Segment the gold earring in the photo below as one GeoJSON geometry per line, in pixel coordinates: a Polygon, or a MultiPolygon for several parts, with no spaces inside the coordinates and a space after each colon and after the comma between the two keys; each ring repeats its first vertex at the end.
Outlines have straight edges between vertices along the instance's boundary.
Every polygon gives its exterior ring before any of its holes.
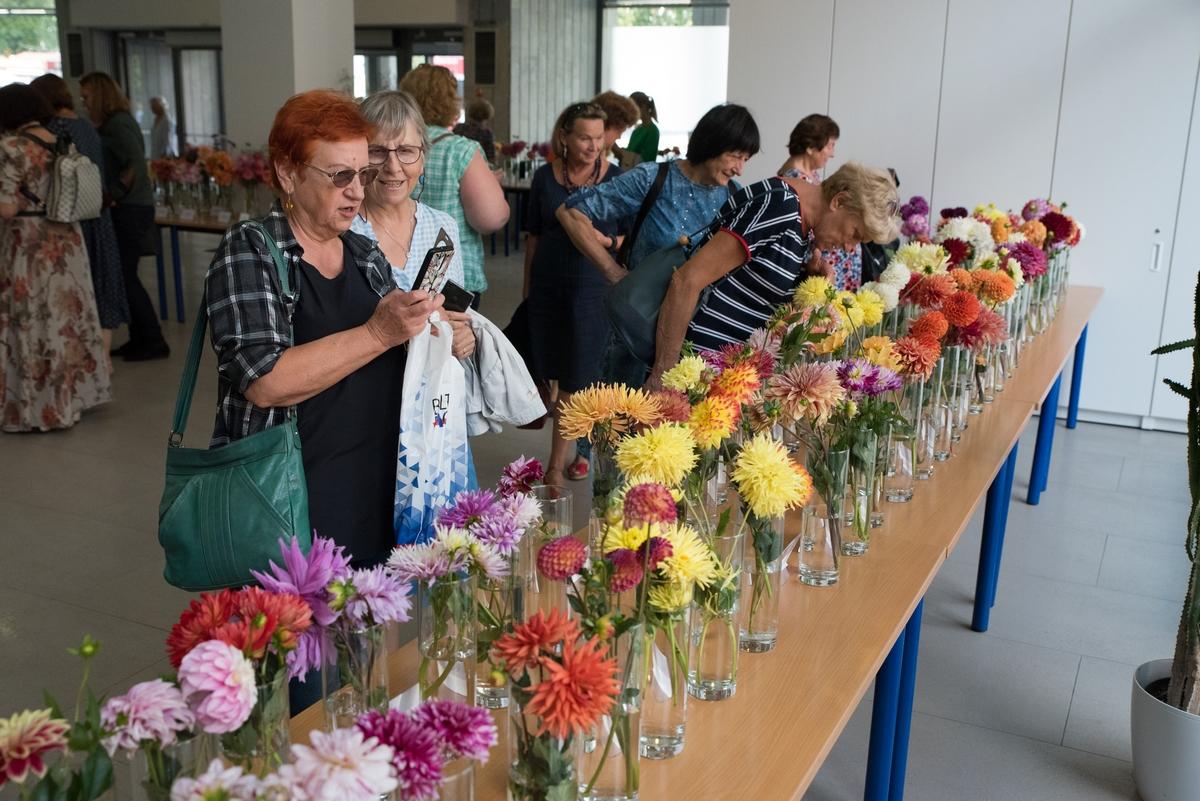
{"type": "Polygon", "coordinates": [[[289,212],[293,210],[295,206],[290,193],[288,193],[282,204],[283,208],[285,212],[289,212]]]}

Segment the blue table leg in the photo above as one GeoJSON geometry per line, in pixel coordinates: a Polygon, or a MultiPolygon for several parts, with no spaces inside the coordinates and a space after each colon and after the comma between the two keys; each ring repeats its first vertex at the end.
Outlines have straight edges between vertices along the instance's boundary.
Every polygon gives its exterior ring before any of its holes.
{"type": "Polygon", "coordinates": [[[166,321],[168,316],[165,265],[162,250],[162,232],[161,227],[156,226],[156,235],[158,238],[156,253],[155,251],[160,319],[166,321]]]}
{"type": "Polygon", "coordinates": [[[899,697],[906,633],[902,631],[880,668],[876,677],[864,796],[864,801],[887,801],[891,783],[899,697]]]}
{"type": "Polygon", "coordinates": [[[911,726],[912,710],[915,688],[923,607],[923,599],[918,604],[906,626],[904,634],[904,652],[902,661],[896,722],[889,801],[903,801],[911,726]]]}
{"type": "Polygon", "coordinates": [[[1050,465],[1057,410],[1062,378],[1061,371],[1042,403],[1039,415],[1038,430],[1027,501],[1028,505],[1038,505],[1040,498],[1040,494],[1046,490],[1050,465]]]}
{"type": "Polygon", "coordinates": [[[1008,458],[993,480],[987,491],[973,615],[971,628],[980,633],[988,630],[991,605],[998,571],[1002,531],[1002,515],[1003,505],[1008,500],[1004,496],[1008,458]]]}
{"type": "Polygon", "coordinates": [[[179,239],[179,229],[175,226],[171,226],[170,235],[172,254],[172,262],[175,293],[175,302],[178,322],[182,323],[185,321],[183,284],[181,258],[179,239]]]}
{"type": "Polygon", "coordinates": [[[994,607],[997,591],[1009,510],[1011,505],[1012,489],[1015,474],[1019,443],[1015,443],[1006,461],[1004,473],[1003,499],[1000,514],[997,553],[994,565],[994,576],[991,587],[991,596],[989,602],[989,607],[994,607]]]}
{"type": "Polygon", "coordinates": [[[1087,325],[1085,325],[1075,347],[1069,396],[1068,411],[1066,426],[1069,430],[1077,428],[1079,399],[1081,387],[1088,329],[1087,325]]]}

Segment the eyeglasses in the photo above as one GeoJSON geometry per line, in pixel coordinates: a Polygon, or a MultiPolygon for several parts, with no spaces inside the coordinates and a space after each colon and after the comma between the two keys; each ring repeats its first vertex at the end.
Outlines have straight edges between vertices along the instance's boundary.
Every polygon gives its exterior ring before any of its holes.
{"type": "Polygon", "coordinates": [[[606,119],[606,116],[602,108],[597,104],[589,102],[578,102],[568,107],[565,112],[564,116],[564,120],[569,123],[580,118],[587,118],[606,119]]]}
{"type": "Polygon", "coordinates": [[[385,165],[393,153],[401,165],[407,165],[415,163],[422,157],[425,148],[418,146],[404,145],[394,148],[389,148],[379,145],[371,145],[368,149],[369,162],[374,165],[385,165]]]}
{"type": "Polygon", "coordinates": [[[365,188],[375,181],[380,171],[377,166],[368,166],[359,170],[347,169],[330,172],[309,163],[303,165],[313,169],[329,178],[334,186],[338,188],[346,188],[357,176],[361,185],[365,188]]]}

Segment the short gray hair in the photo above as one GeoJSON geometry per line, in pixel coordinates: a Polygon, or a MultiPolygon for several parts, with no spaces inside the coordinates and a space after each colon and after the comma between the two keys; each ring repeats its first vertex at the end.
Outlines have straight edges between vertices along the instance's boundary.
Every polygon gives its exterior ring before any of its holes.
{"type": "Polygon", "coordinates": [[[409,124],[414,124],[420,136],[422,147],[427,154],[430,148],[425,122],[419,107],[409,93],[398,90],[381,90],[370,95],[360,102],[360,111],[363,117],[376,128],[377,135],[388,140],[403,136],[409,124]]]}

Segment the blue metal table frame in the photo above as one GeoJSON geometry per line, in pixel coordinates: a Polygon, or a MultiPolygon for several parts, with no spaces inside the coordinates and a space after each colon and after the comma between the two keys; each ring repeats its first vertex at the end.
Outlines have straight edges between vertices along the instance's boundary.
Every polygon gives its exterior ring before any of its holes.
{"type": "Polygon", "coordinates": [[[169,236],[176,316],[179,323],[185,322],[182,262],[179,235],[181,231],[222,235],[231,223],[220,223],[213,220],[198,219],[193,221],[156,218],[158,242],[155,255],[157,276],[160,319],[167,320],[169,316],[164,257],[160,231],[165,227],[169,232],[169,236]]]}
{"type": "MultiPolygon", "coordinates": [[[[1041,494],[1047,487],[1062,381],[1061,371],[1041,403],[1033,462],[1026,502],[1030,505],[1038,505],[1041,494]]],[[[1082,383],[1088,328],[1085,324],[1075,345],[1067,409],[1066,428],[1071,429],[1077,428],[1079,400],[1082,383]]]]}
{"type": "Polygon", "coordinates": [[[923,611],[923,598],[917,605],[876,675],[866,773],[864,801],[901,801],[904,792],[919,649],[920,633],[923,611]]]}

